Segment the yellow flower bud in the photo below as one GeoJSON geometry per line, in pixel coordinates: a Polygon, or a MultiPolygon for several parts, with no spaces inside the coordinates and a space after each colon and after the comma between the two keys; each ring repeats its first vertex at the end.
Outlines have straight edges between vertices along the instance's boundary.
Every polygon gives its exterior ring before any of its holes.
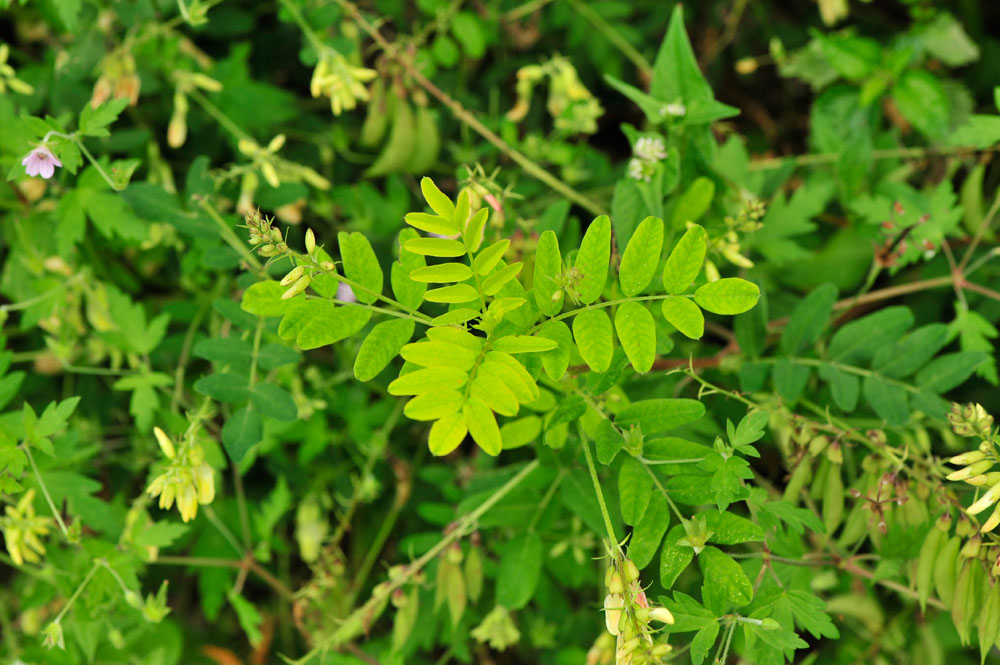
{"type": "Polygon", "coordinates": [[[305,275],[298,279],[295,283],[282,294],[281,299],[285,300],[292,298],[301,293],[307,288],[311,281],[311,276],[305,275]]]}
{"type": "Polygon", "coordinates": [[[985,510],[994,504],[1000,497],[1000,483],[993,486],[978,500],[967,509],[967,513],[971,515],[975,515],[985,510]]]}
{"type": "Polygon", "coordinates": [[[623,605],[623,597],[619,594],[609,594],[605,597],[604,604],[606,627],[609,633],[615,635],[619,635],[619,624],[622,613],[623,605]]]}
{"type": "Polygon", "coordinates": [[[310,228],[306,230],[305,237],[305,246],[307,254],[312,256],[316,248],[316,242],[315,235],[312,229],[310,228]]]}
{"type": "Polygon", "coordinates": [[[674,624],[674,618],[671,612],[666,607],[657,607],[650,610],[649,620],[653,620],[668,624],[674,624]]]}
{"type": "Polygon", "coordinates": [[[284,276],[280,283],[281,286],[289,286],[300,278],[304,274],[305,270],[304,266],[301,265],[294,268],[284,276]]]}
{"type": "Polygon", "coordinates": [[[162,451],[167,458],[173,459],[175,456],[175,449],[170,439],[160,427],[154,427],[154,434],[162,451]]]}
{"type": "Polygon", "coordinates": [[[260,169],[262,174],[269,185],[275,188],[279,187],[281,183],[276,170],[271,162],[260,162],[260,169]]]}
{"type": "Polygon", "coordinates": [[[950,463],[963,466],[969,465],[981,461],[986,457],[985,453],[978,450],[974,451],[971,451],[954,456],[949,460],[950,463]]]}
{"type": "Polygon", "coordinates": [[[267,149],[269,152],[274,153],[282,148],[286,140],[285,134],[279,134],[272,139],[269,143],[267,149]]]}

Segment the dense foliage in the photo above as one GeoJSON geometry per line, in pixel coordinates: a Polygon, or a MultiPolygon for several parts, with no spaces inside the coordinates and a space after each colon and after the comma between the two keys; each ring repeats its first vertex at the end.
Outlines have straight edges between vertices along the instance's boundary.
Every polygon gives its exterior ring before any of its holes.
{"type": "Polygon", "coordinates": [[[998,79],[1000,7],[980,2],[715,0],[696,3],[564,0],[277,0],[0,0],[0,156],[8,181],[0,191],[0,504],[0,662],[21,664],[504,663],[619,665],[658,663],[976,663],[1000,656],[1000,447],[997,346],[1000,299],[998,79]]]}

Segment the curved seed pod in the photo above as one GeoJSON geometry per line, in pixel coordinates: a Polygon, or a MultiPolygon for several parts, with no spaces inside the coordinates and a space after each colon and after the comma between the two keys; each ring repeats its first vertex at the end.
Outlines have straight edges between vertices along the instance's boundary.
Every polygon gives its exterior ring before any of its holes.
{"type": "Polygon", "coordinates": [[[981,658],[981,663],[985,663],[986,656],[991,650],[1000,635],[1000,585],[991,585],[985,591],[985,598],[982,609],[978,615],[977,626],[981,658]]]}
{"type": "Polygon", "coordinates": [[[935,564],[942,546],[946,541],[947,535],[939,529],[932,527],[928,532],[920,551],[917,565],[916,580],[916,587],[921,610],[924,611],[931,591],[935,564]]]}
{"type": "Polygon", "coordinates": [[[949,607],[955,593],[955,586],[957,574],[958,555],[961,543],[959,536],[953,536],[941,548],[935,564],[933,574],[935,591],[944,604],[949,607]]]}
{"type": "Polygon", "coordinates": [[[849,548],[853,546],[863,538],[864,538],[868,530],[868,525],[870,513],[864,509],[864,504],[859,502],[855,504],[848,516],[837,542],[840,547],[845,548],[849,548]]]}
{"type": "Polygon", "coordinates": [[[839,526],[843,518],[845,497],[840,464],[830,464],[823,496],[822,515],[827,534],[832,534],[839,526]]]}
{"type": "Polygon", "coordinates": [[[783,495],[784,500],[797,503],[801,491],[807,482],[811,480],[813,475],[811,463],[803,459],[793,471],[785,488],[783,495]]]}

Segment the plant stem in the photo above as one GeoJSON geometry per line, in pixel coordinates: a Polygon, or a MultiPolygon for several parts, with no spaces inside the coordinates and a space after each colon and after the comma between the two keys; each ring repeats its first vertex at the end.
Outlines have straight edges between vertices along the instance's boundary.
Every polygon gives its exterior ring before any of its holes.
{"type": "Polygon", "coordinates": [[[586,2],[582,0],[569,0],[575,11],[582,15],[635,65],[642,77],[648,79],[652,77],[652,66],[648,60],[611,25],[586,2]]]}
{"type": "Polygon", "coordinates": [[[399,576],[378,585],[368,600],[343,620],[338,628],[318,643],[304,656],[295,660],[282,657],[287,663],[294,665],[303,665],[321,653],[340,646],[363,633],[381,611],[392,592],[401,587],[449,546],[472,531],[481,516],[491,509],[528,476],[538,468],[540,462],[536,459],[526,465],[479,506],[459,519],[442,539],[423,555],[405,567],[405,571],[399,576]]]}
{"type": "Polygon", "coordinates": [[[30,449],[30,445],[26,442],[20,446],[24,451],[30,463],[31,467],[45,499],[66,540],[70,541],[68,530],[54,502],[40,473],[30,449]]]}
{"type": "Polygon", "coordinates": [[[241,128],[230,118],[204,96],[201,92],[193,88],[187,91],[187,95],[197,103],[225,129],[237,139],[254,140],[253,137],[241,128]]]}
{"type": "Polygon", "coordinates": [[[208,200],[203,198],[200,202],[200,206],[216,223],[219,227],[223,238],[235,251],[240,254],[253,270],[263,277],[268,277],[267,272],[265,268],[258,259],[236,235],[235,232],[208,200]]]}
{"type": "Polygon", "coordinates": [[[339,6],[368,34],[389,57],[403,67],[407,74],[411,78],[449,109],[456,118],[488,141],[518,164],[530,175],[564,196],[594,215],[605,215],[609,213],[603,207],[554,176],[547,170],[513,147],[478,120],[476,116],[426,78],[399,50],[395,45],[386,40],[376,28],[363,17],[356,6],[347,0],[336,0],[339,6]]]}
{"type": "Polygon", "coordinates": [[[605,501],[596,469],[589,447],[588,438],[583,430],[581,425],[578,430],[583,450],[594,489],[601,511],[610,545],[623,555],[619,542],[616,536],[607,506],[605,501]]]}
{"type": "Polygon", "coordinates": [[[95,561],[87,574],[81,583],[74,592],[67,602],[53,620],[52,623],[60,623],[62,619],[72,606],[89,583],[100,565],[100,561],[95,561]]]}
{"type": "MultiPolygon", "coordinates": [[[[968,146],[943,146],[939,147],[910,147],[876,150],[872,151],[872,160],[892,159],[919,158],[930,156],[947,156],[961,154],[983,152],[992,152],[1000,150],[1000,146],[991,147],[982,149],[968,146]]],[[[841,158],[840,153],[819,153],[817,154],[794,155],[761,159],[753,161],[749,164],[749,171],[771,170],[783,167],[787,162],[792,162],[797,166],[811,166],[835,163],[841,158]]]]}

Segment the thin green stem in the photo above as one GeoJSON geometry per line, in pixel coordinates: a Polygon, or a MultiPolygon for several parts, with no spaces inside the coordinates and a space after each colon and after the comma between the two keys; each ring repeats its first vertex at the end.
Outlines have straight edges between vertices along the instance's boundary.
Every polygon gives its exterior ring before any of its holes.
{"type": "Polygon", "coordinates": [[[608,538],[610,542],[610,546],[616,548],[619,553],[622,553],[618,540],[616,536],[597,473],[593,458],[589,448],[588,438],[583,430],[581,425],[578,430],[588,469],[606,528],[608,538]]]}
{"type": "Polygon", "coordinates": [[[333,51],[334,49],[324,44],[312,28],[305,20],[300,10],[294,3],[289,0],[282,0],[282,4],[292,17],[308,40],[315,51],[320,55],[324,50],[333,51]]]}
{"type": "Polygon", "coordinates": [[[28,443],[24,443],[20,447],[25,452],[37,481],[45,499],[54,517],[67,541],[71,540],[68,530],[61,516],[60,512],[57,508],[39,471],[28,443]]]}
{"type": "MultiPolygon", "coordinates": [[[[873,160],[896,159],[917,159],[932,156],[945,156],[965,154],[973,154],[981,152],[992,152],[1000,150],[1000,146],[996,146],[982,149],[970,146],[940,146],[938,147],[908,147],[876,150],[872,151],[871,156],[873,160]]],[[[820,153],[816,154],[794,155],[762,159],[750,162],[749,171],[756,171],[777,169],[792,161],[796,166],[812,166],[836,163],[841,157],[841,153],[820,153]]]]}
{"type": "Polygon", "coordinates": [[[111,188],[113,191],[120,191],[124,190],[126,186],[121,186],[113,180],[88,150],[81,139],[77,138],[74,140],[81,151],[111,188]]]}
{"type": "Polygon", "coordinates": [[[253,137],[241,128],[230,118],[210,101],[197,89],[192,88],[187,91],[187,95],[197,103],[225,129],[237,139],[254,140],[253,137]]]}
{"type": "Polygon", "coordinates": [[[71,608],[91,580],[93,576],[101,565],[98,559],[93,564],[91,568],[81,583],[74,592],[60,611],[53,620],[52,623],[60,623],[62,619],[71,608]]]}
{"type": "Polygon", "coordinates": [[[652,66],[647,59],[610,24],[591,7],[588,2],[581,0],[569,0],[575,11],[580,14],[587,20],[630,60],[636,67],[642,76],[647,79],[652,77],[652,66]]]}
{"type": "Polygon", "coordinates": [[[200,204],[201,208],[211,217],[219,227],[223,238],[233,249],[237,251],[255,272],[262,276],[267,277],[267,273],[265,268],[254,254],[250,251],[245,243],[240,240],[233,229],[222,217],[207,199],[201,199],[200,204]]]}
{"type": "Polygon", "coordinates": [[[75,283],[84,279],[87,274],[84,272],[79,272],[66,280],[61,284],[26,300],[8,304],[0,305],[0,312],[6,312],[22,310],[44,301],[59,293],[75,283]]]}
{"type": "Polygon", "coordinates": [[[610,307],[629,302],[650,301],[664,300],[671,298],[694,298],[693,294],[674,295],[668,294],[659,294],[655,295],[636,296],[617,299],[609,301],[596,302],[576,309],[561,313],[555,316],[546,318],[543,322],[537,324],[524,334],[530,335],[537,331],[541,326],[551,321],[561,320],[575,315],[588,310],[599,309],[610,307]]]}
{"type": "Polygon", "coordinates": [[[538,468],[540,462],[536,459],[526,465],[479,506],[459,519],[452,529],[434,546],[413,562],[406,566],[402,574],[376,586],[371,597],[363,604],[342,620],[338,628],[321,640],[304,657],[294,660],[282,656],[286,663],[294,665],[304,665],[320,654],[336,648],[362,634],[381,611],[392,592],[406,584],[429,563],[437,557],[448,547],[475,529],[479,519],[538,468]]]}
{"type": "Polygon", "coordinates": [[[211,505],[207,505],[203,507],[206,516],[213,525],[234,549],[241,556],[245,555],[245,551],[235,536],[219,518],[213,509],[211,505]]]}
{"type": "Polygon", "coordinates": [[[979,225],[976,230],[972,240],[966,250],[960,262],[957,271],[959,275],[963,274],[976,249],[988,230],[1000,210],[1000,190],[998,190],[991,206],[979,225]]]}

